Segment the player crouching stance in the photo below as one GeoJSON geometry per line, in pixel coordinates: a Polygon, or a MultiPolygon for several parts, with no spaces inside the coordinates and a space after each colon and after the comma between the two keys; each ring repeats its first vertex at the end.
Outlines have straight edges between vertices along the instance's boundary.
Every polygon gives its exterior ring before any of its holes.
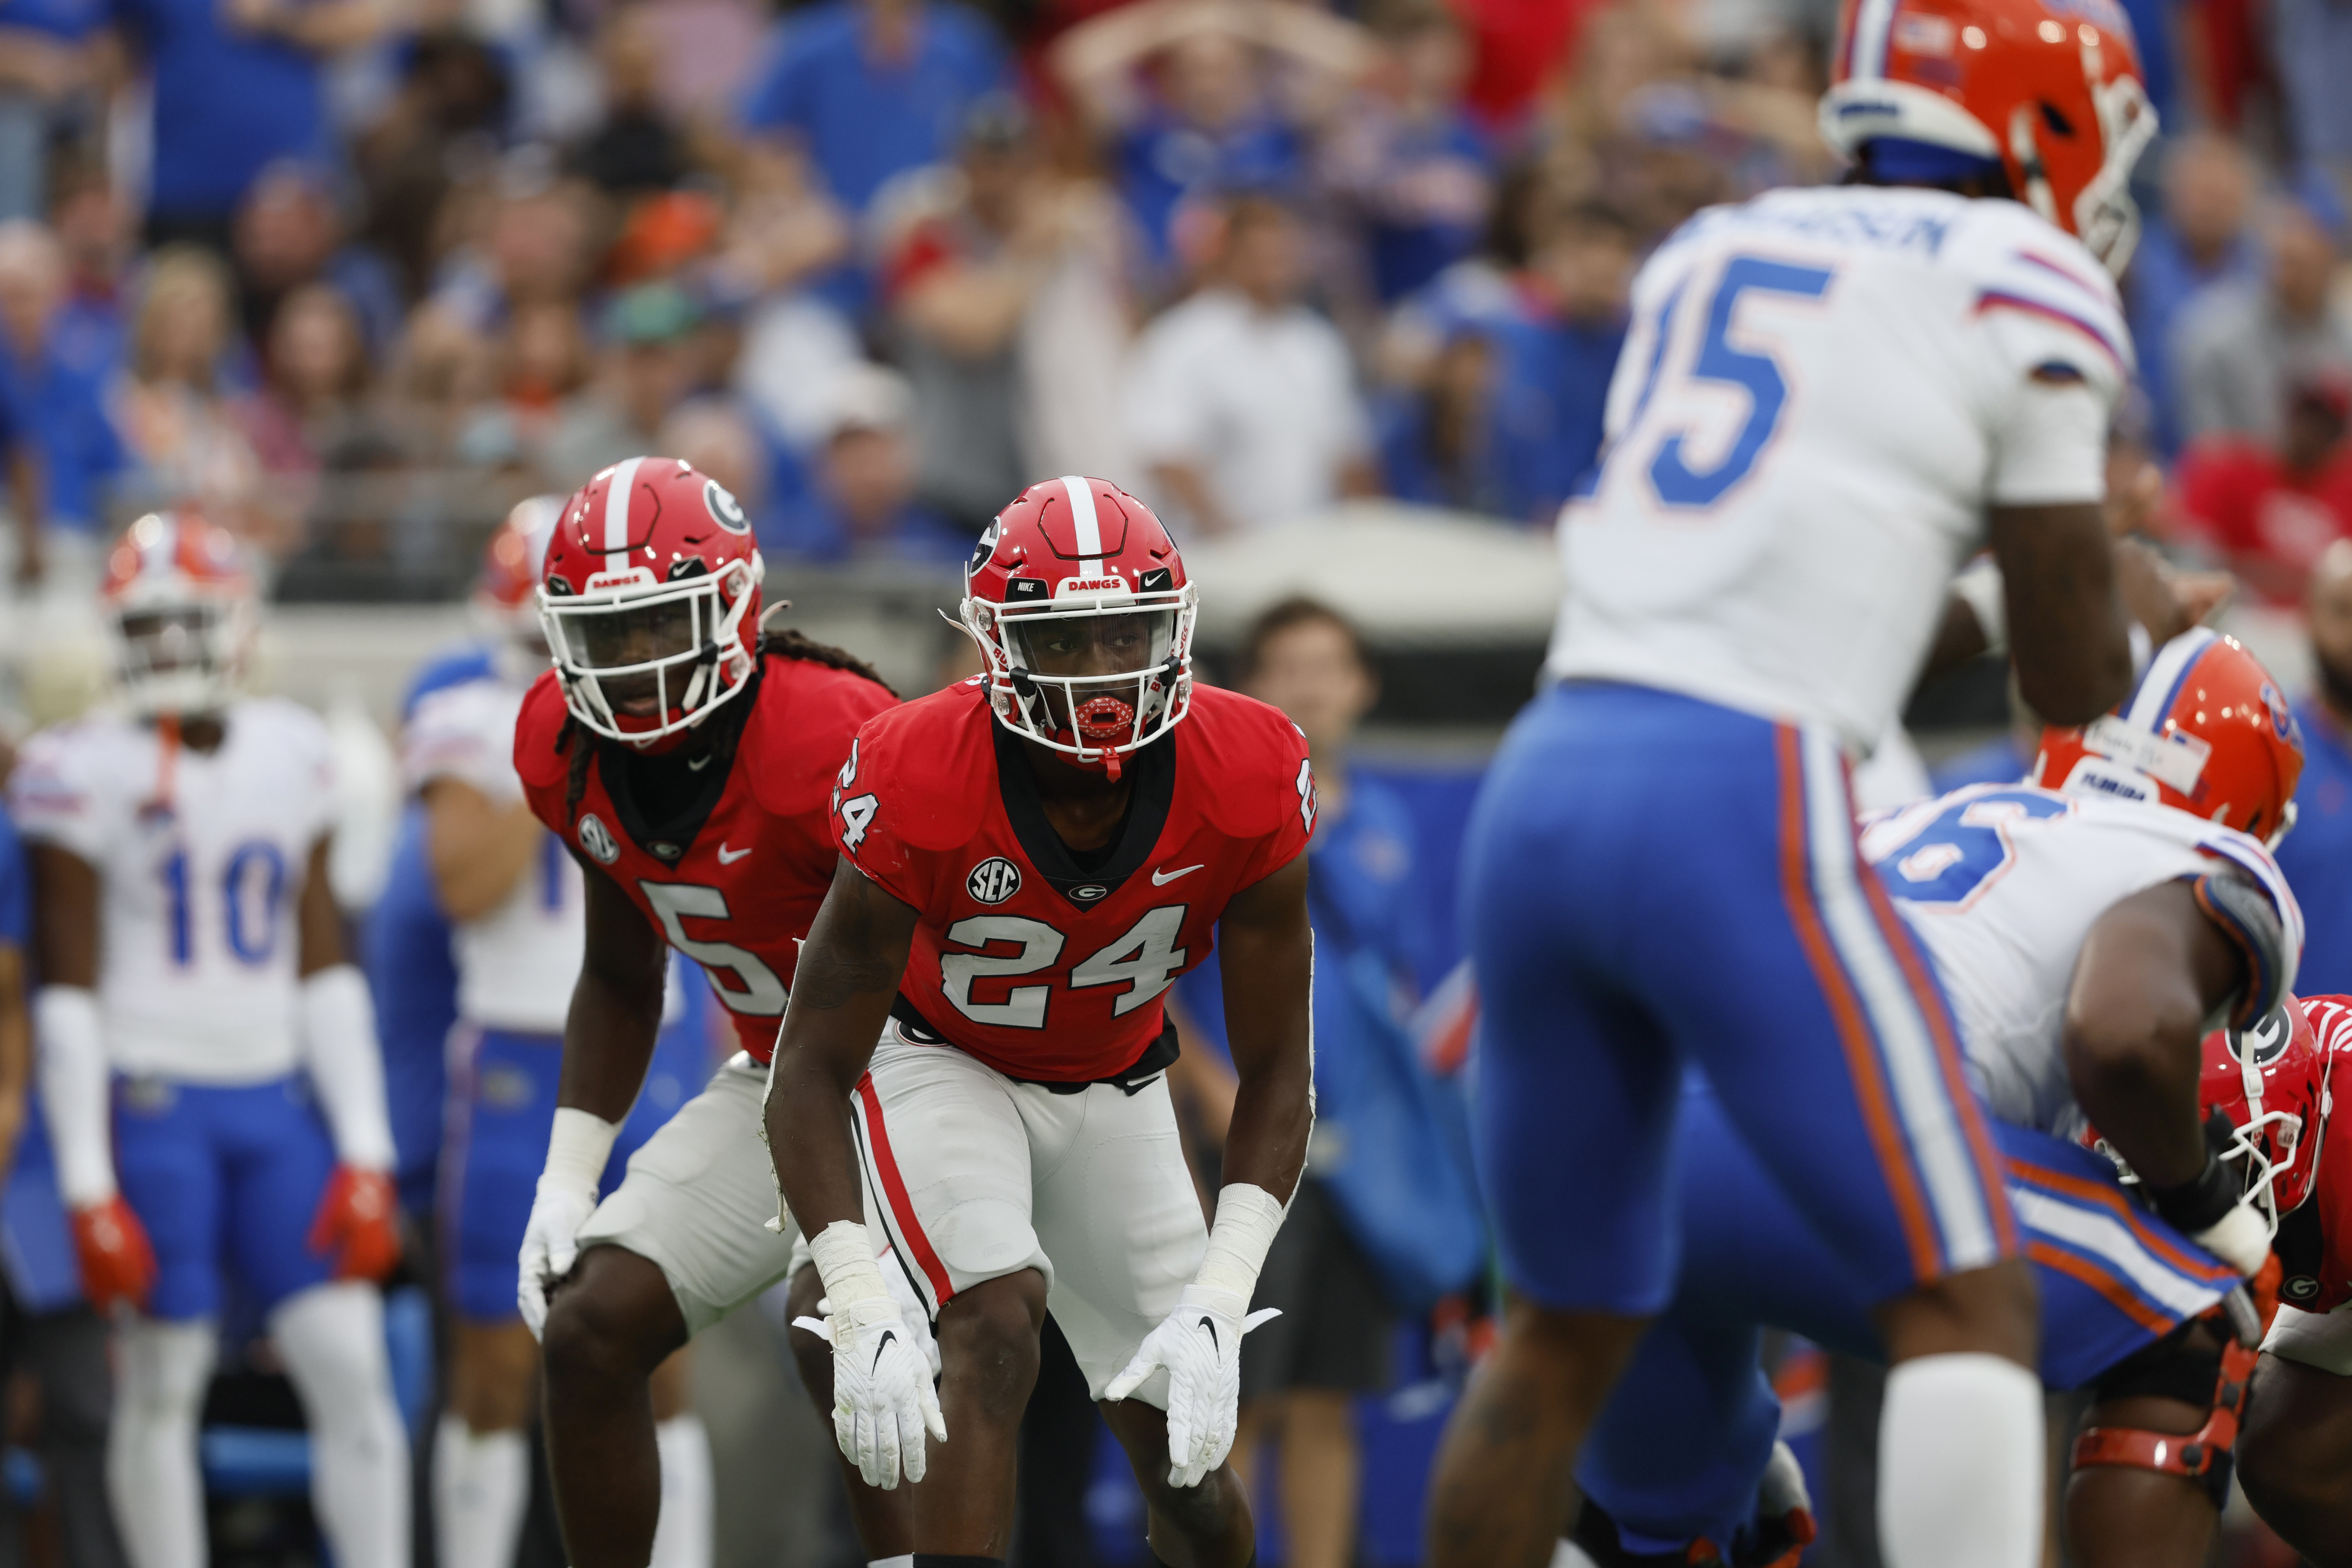
{"type": "Polygon", "coordinates": [[[1311,1120],[1306,857],[1317,805],[1303,738],[1277,711],[1245,697],[1192,687],[1188,663],[1196,597],[1172,542],[1148,509],[1107,482],[1071,477],[1032,486],[998,516],[968,569],[962,615],[988,672],[866,724],[834,795],[833,827],[843,858],[803,953],[800,985],[782,1034],[766,1120],[782,1196],[807,1233],[829,1298],[836,1436],[873,1485],[911,1479],[915,1565],[1001,1562],[1012,1530],[1016,1429],[1035,1375],[1043,1316],[1054,1312],[1144,1489],[1152,1548],[1162,1562],[1237,1568],[1252,1559],[1252,1519],[1225,1458],[1235,1431],[1239,1348],[1258,1270],[1301,1170],[1311,1120]],[[1207,956],[1216,933],[1239,1086],[1213,1227],[1204,1227],[1182,1159],[1164,1073],[1177,1048],[1160,999],[1175,977],[1207,956]],[[935,1321],[944,1373],[934,1402],[917,1329],[900,1319],[875,1256],[882,1241],[935,1321]]]}
{"type": "Polygon", "coordinates": [[[828,793],[862,723],[896,699],[872,672],[839,650],[761,629],[763,566],[740,509],[726,490],[682,461],[646,456],[604,469],[566,502],[546,550],[539,602],[556,666],[526,694],[516,724],[514,763],[531,808],[584,871],[584,943],[567,1015],[551,1133],[520,1254],[519,1307],[543,1343],[546,1429],[562,1533],[573,1568],[645,1568],[654,1549],[663,1480],[649,1379],[688,1339],[783,1277],[793,1238],[762,1227],[774,1214],[772,1176],[758,1139],[766,1061],[794,973],[797,942],[824,897],[835,858],[827,826],[828,793]],[[699,963],[743,1047],[629,1159],[622,1184],[599,1202],[603,1176],[646,1078],[663,1013],[666,946],[699,963]]]}
{"type": "Polygon", "coordinates": [[[109,560],[104,599],[120,643],[121,713],[100,712],[37,736],[26,752],[13,798],[34,855],[41,988],[37,1003],[43,1089],[88,1299],[117,1312],[117,1393],[108,1461],[112,1503],[133,1568],[201,1568],[206,1540],[195,1428],[216,1352],[224,1258],[262,1309],[312,1434],[314,1508],[330,1548],[343,1568],[407,1568],[410,1506],[407,1442],[392,1394],[375,1286],[396,1260],[391,1142],[370,994],[342,953],[341,922],[326,877],[332,783],[324,726],[296,704],[236,695],[255,616],[253,587],[228,534],[183,511],[141,518],[109,560]]]}

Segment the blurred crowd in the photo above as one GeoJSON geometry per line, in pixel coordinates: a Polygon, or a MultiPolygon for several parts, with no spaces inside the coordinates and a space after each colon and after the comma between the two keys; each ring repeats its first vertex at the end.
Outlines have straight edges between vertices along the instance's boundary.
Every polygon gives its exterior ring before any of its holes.
{"type": "Polygon", "coordinates": [[[196,500],[280,563],[395,563],[451,519],[488,526],[517,495],[569,489],[614,458],[651,449],[685,455],[735,489],[773,558],[955,563],[995,508],[1035,474],[1082,470],[1120,479],[1193,534],[1274,526],[1377,493],[1534,524],[1546,523],[1595,449],[1631,273],[1643,249],[1701,204],[1832,173],[1811,126],[1830,16],[1725,0],[1360,0],[1330,7],[1286,0],[834,0],[782,9],[751,0],[9,0],[0,5],[0,337],[13,512],[47,524],[17,571],[89,555],[90,536],[159,501],[196,500]]]}

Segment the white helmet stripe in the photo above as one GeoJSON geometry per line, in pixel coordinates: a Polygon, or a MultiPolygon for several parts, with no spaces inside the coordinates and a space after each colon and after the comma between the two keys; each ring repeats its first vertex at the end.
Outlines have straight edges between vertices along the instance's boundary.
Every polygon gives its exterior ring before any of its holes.
{"type": "Polygon", "coordinates": [[[2151,733],[2158,733],[2189,668],[2218,637],[2210,628],[2195,627],[2163,646],[2138,681],[2125,716],[2134,728],[2151,733]]]}
{"type": "Polygon", "coordinates": [[[179,527],[176,518],[168,512],[155,514],[160,524],[142,551],[142,571],[161,574],[172,571],[176,552],[179,527]]]}
{"type": "MultiPolygon", "coordinates": [[[[615,466],[606,495],[604,511],[604,553],[625,553],[628,546],[628,509],[635,476],[643,458],[631,458],[615,466]]],[[[607,561],[607,569],[613,569],[614,563],[607,561]]]]}
{"type": "Polygon", "coordinates": [[[1876,80],[1885,79],[1889,38],[1897,0],[1862,0],[1855,20],[1851,78],[1859,80],[1876,80]]]}
{"type": "Polygon", "coordinates": [[[1077,574],[1087,577],[1099,576],[1101,570],[1102,545],[1095,500],[1089,480],[1083,477],[1072,475],[1059,479],[1072,509],[1077,547],[1082,557],[1077,574]]]}

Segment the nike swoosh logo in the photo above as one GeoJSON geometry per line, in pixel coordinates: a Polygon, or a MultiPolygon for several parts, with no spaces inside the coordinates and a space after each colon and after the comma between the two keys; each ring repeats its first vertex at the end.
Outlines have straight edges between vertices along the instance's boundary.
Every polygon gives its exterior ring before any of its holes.
{"type": "Polygon", "coordinates": [[[1153,871],[1151,879],[1154,887],[1161,886],[1204,868],[1205,862],[1183,868],[1171,872],[1153,871]]]}
{"type": "Polygon", "coordinates": [[[895,1331],[887,1330],[877,1342],[873,1365],[869,1369],[869,1376],[878,1370],[878,1365],[883,1352],[895,1338],[895,1331]]]}
{"type": "Polygon", "coordinates": [[[717,856],[721,865],[731,865],[752,853],[752,849],[749,847],[730,852],[723,840],[717,851],[717,856]]]}
{"type": "Polygon", "coordinates": [[[1213,1321],[1204,1316],[1196,1326],[1206,1331],[1212,1342],[1213,1351],[1220,1348],[1213,1321]]]}

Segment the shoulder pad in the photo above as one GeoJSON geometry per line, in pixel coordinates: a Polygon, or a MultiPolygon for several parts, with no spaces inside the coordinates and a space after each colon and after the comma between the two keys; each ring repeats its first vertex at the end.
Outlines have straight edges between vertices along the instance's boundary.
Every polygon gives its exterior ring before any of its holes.
{"type": "MultiPolygon", "coordinates": [[[[557,676],[551,670],[538,677],[524,697],[516,725],[515,768],[527,786],[545,788],[563,782],[569,768],[568,757],[556,748],[557,738],[564,732],[564,722],[568,715],[557,676]]],[[[583,743],[585,736],[574,738],[574,743],[583,743]]]]}

